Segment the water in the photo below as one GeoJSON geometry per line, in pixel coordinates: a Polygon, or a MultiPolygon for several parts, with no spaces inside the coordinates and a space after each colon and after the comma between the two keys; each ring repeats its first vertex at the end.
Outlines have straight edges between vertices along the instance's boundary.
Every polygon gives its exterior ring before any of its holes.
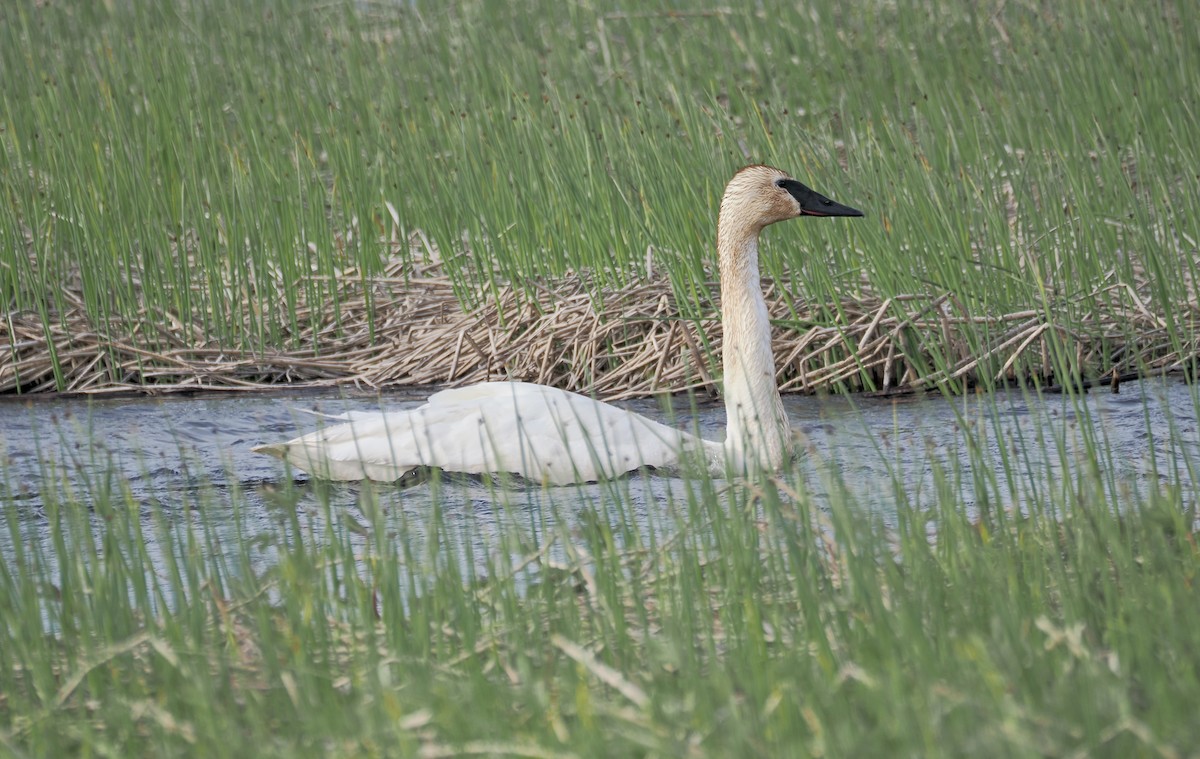
{"type": "MultiPolygon", "coordinates": [[[[321,498],[332,498],[335,512],[351,529],[371,519],[363,504],[364,493],[376,493],[389,508],[389,528],[418,539],[435,507],[449,525],[462,524],[461,533],[437,538],[470,542],[475,556],[486,556],[503,520],[516,521],[535,534],[545,530],[548,511],[569,521],[588,513],[615,514],[644,531],[661,529],[663,504],[686,499],[688,482],[663,475],[548,490],[529,487],[501,494],[486,482],[455,483],[436,496],[430,483],[406,489],[307,482],[281,502],[278,486],[291,478],[280,461],[252,453],[250,447],[316,428],[317,421],[297,408],[329,413],[380,407],[380,398],[306,393],[255,393],[191,398],[0,401],[0,509],[18,530],[0,530],[0,561],[12,560],[15,540],[43,542],[51,554],[45,511],[47,495],[66,491],[83,500],[104,496],[179,520],[197,520],[200,510],[225,547],[257,535],[278,535],[286,508],[299,510],[305,531],[328,535],[321,498]]],[[[840,495],[892,522],[901,508],[919,508],[934,501],[938,467],[962,475],[951,483],[965,509],[1023,508],[1029,500],[1070,483],[1080,466],[1093,466],[1088,450],[1099,450],[1099,468],[1114,486],[1137,490],[1175,484],[1193,499],[1196,463],[1200,461],[1196,389],[1175,380],[1123,384],[1120,395],[1101,389],[1079,399],[1056,395],[1039,398],[1015,392],[951,399],[933,396],[893,400],[792,396],[784,400],[793,425],[807,436],[806,455],[794,476],[820,502],[840,495]]],[[[718,404],[703,404],[694,410],[680,400],[674,410],[677,425],[697,425],[706,438],[721,439],[725,414],[718,404]]],[[[425,394],[390,394],[382,401],[389,409],[417,406],[425,394]]],[[[671,416],[654,400],[626,404],[641,413],[664,420],[671,416]]],[[[280,542],[271,538],[254,558],[256,566],[270,565],[280,542]]],[[[148,545],[150,554],[171,548],[148,545]]]]}

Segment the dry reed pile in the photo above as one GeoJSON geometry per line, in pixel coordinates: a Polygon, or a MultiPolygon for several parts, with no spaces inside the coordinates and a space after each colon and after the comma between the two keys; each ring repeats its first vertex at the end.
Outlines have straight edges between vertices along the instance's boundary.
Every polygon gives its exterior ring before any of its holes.
{"type": "MultiPolygon", "coordinates": [[[[658,277],[601,294],[586,276],[573,275],[554,282],[481,293],[480,307],[464,310],[450,280],[436,264],[422,269],[397,259],[371,282],[371,299],[354,271],[338,279],[340,314],[331,305],[301,307],[300,323],[315,325],[292,337],[295,350],[247,350],[212,344],[193,327],[142,314],[135,320],[109,320],[103,330],[88,316],[78,289],[60,293],[63,310],[49,326],[29,312],[11,312],[0,323],[0,393],[56,391],[55,358],[64,391],[76,393],[146,392],[155,393],[261,389],[269,385],[386,387],[390,385],[465,384],[502,378],[537,382],[616,399],[684,389],[715,393],[721,342],[716,281],[710,282],[708,300],[681,310],[668,280],[658,277]],[[681,312],[708,314],[700,319],[681,318],[681,312]],[[155,335],[155,347],[149,349],[144,335],[155,335]]],[[[970,384],[1028,379],[1053,384],[1064,357],[1078,383],[1183,369],[1197,352],[1196,336],[1199,308],[1172,314],[1175,337],[1143,287],[1116,283],[1092,293],[1084,316],[1071,316],[1068,305],[996,315],[972,314],[950,293],[883,298],[861,295],[838,304],[808,304],[768,282],[767,293],[780,384],[785,391],[810,392],[825,388],[894,392],[930,388],[952,379],[970,384]]]]}

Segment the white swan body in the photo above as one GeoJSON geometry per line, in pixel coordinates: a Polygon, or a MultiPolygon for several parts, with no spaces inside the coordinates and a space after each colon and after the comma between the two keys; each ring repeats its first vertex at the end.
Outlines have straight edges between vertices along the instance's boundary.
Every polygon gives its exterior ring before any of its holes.
{"type": "Polygon", "coordinates": [[[800,216],[862,216],[861,212],[827,199],[776,168],[752,165],[739,171],[728,184],[721,205],[717,236],[722,300],[724,388],[728,422],[725,443],[710,442],[607,403],[555,388],[523,382],[491,382],[435,393],[420,407],[404,411],[353,412],[335,417],[343,422],[283,443],[260,446],[253,450],[275,456],[315,476],[335,480],[397,480],[421,466],[468,474],[508,472],[533,481],[559,485],[616,477],[641,468],[674,469],[690,456],[714,474],[778,469],[790,454],[792,435],[777,387],[769,320],[761,288],[758,261],[758,235],[766,225],[800,216]]]}
{"type": "Polygon", "coordinates": [[[275,455],[310,473],[326,479],[396,481],[419,466],[460,473],[514,473],[533,481],[556,485],[613,478],[640,468],[671,468],[678,465],[682,453],[693,452],[707,469],[721,460],[721,446],[618,407],[560,389],[524,382],[491,382],[437,392],[423,405],[404,411],[351,412],[331,418],[345,421],[286,443],[259,447],[254,450],[275,455]]]}

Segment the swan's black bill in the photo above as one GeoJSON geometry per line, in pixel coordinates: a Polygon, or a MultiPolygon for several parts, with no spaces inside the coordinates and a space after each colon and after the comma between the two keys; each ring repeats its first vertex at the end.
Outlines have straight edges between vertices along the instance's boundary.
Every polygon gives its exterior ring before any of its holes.
{"type": "Polygon", "coordinates": [[[796,199],[800,206],[802,215],[818,216],[861,217],[865,215],[860,210],[838,203],[824,196],[801,183],[792,179],[781,180],[778,184],[785,189],[796,199]]]}

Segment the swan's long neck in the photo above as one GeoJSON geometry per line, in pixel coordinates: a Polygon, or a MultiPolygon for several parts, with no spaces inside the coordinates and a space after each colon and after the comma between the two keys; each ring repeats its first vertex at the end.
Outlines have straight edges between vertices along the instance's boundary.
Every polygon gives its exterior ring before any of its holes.
{"type": "Polygon", "coordinates": [[[746,472],[753,469],[774,470],[781,466],[789,452],[791,433],[776,382],[776,373],[771,344],[771,330],[761,284],[758,261],[758,227],[727,218],[723,212],[718,231],[723,339],[724,394],[727,413],[727,434],[724,446],[728,465],[736,471],[746,472]]]}

